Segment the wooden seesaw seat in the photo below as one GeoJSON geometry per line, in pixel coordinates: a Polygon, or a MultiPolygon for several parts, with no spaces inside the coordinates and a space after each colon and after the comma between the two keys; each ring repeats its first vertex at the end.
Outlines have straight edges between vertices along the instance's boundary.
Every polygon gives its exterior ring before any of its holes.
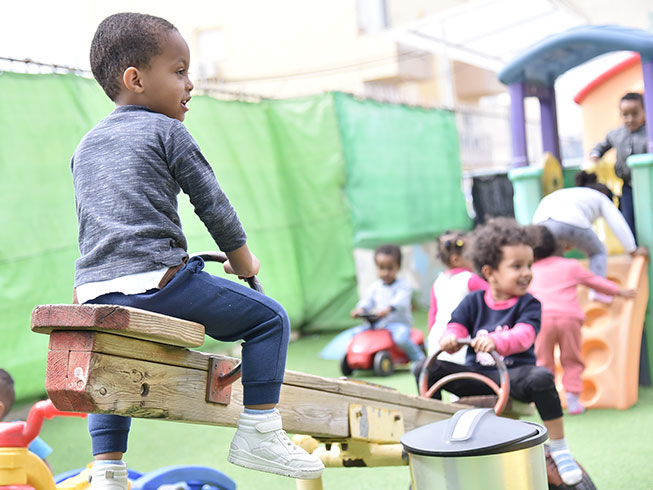
{"type": "MultiPolygon", "coordinates": [[[[33,309],[31,329],[36,332],[50,334],[50,340],[46,374],[46,390],[56,407],[63,410],[110,414],[144,418],[156,418],[186,422],[235,427],[242,408],[242,385],[239,379],[228,385],[221,375],[230,371],[240,361],[229,357],[192,351],[188,347],[200,347],[204,340],[204,327],[199,324],[133,308],[110,305],[42,305],[33,309]]],[[[294,433],[309,434],[323,441],[352,439],[382,443],[397,443],[404,431],[449,417],[457,410],[466,407],[401,393],[386,387],[340,379],[330,379],[286,370],[279,407],[286,431],[294,433]]]]}

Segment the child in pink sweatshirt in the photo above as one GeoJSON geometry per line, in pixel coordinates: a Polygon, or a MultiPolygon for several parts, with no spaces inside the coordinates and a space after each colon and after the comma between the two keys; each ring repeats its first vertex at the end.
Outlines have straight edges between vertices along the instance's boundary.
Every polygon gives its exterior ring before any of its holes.
{"type": "Polygon", "coordinates": [[[566,392],[567,404],[567,412],[572,415],[583,413],[585,408],[578,399],[583,387],[581,377],[585,367],[581,357],[581,327],[585,318],[578,301],[577,286],[581,284],[608,295],[633,298],[637,291],[620,289],[617,284],[587,270],[576,260],[564,258],[556,254],[558,247],[554,236],[545,226],[539,225],[528,226],[528,233],[532,240],[535,262],[532,267],[533,278],[528,291],[542,303],[542,318],[541,329],[535,341],[535,352],[537,359],[537,365],[544,366],[553,372],[555,368],[554,348],[557,343],[560,350],[560,360],[563,370],[562,382],[566,392]]]}

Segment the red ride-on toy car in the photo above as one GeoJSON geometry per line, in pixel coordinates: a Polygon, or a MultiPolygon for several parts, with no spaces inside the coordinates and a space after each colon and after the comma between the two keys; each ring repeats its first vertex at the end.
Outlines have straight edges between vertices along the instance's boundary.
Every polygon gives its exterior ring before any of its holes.
{"type": "MultiPolygon", "coordinates": [[[[357,316],[368,322],[369,327],[355,335],[349,343],[346,354],[342,358],[340,366],[343,375],[348,376],[352,374],[354,370],[372,370],[377,376],[390,376],[394,371],[395,365],[406,365],[411,362],[405,352],[394,342],[391,332],[384,328],[374,328],[378,318],[375,314],[364,313],[357,316]]],[[[411,327],[411,340],[423,350],[425,341],[423,332],[411,327]]]]}

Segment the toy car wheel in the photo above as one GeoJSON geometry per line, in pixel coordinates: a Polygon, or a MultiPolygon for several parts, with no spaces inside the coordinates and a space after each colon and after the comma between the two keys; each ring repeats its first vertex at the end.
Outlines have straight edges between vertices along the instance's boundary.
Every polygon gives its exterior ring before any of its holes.
{"type": "Polygon", "coordinates": [[[376,375],[381,376],[387,376],[391,375],[394,371],[394,365],[392,359],[390,355],[387,351],[380,351],[375,354],[373,362],[373,370],[376,375]]]}
{"type": "Polygon", "coordinates": [[[347,359],[347,355],[345,354],[342,359],[340,363],[340,367],[341,371],[344,376],[349,376],[353,373],[353,369],[349,366],[347,359]]]}

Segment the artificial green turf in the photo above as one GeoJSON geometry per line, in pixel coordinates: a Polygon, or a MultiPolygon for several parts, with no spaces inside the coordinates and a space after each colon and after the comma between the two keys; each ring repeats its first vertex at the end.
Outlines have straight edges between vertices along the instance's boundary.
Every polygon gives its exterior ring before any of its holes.
{"type": "MultiPolygon", "coordinates": [[[[599,489],[653,489],[653,463],[651,445],[653,430],[653,388],[644,388],[639,390],[639,402],[626,411],[608,410],[590,410],[582,415],[567,417],[565,421],[568,441],[575,456],[586,469],[599,489]]],[[[239,489],[258,489],[275,490],[296,488],[294,480],[245,469],[232,465],[226,461],[227,451],[234,429],[165,422],[157,420],[134,419],[132,427],[129,450],[125,458],[130,467],[138,471],[147,472],[167,465],[188,464],[210,466],[224,472],[236,481],[239,489]]],[[[84,420],[59,418],[45,422],[41,436],[56,450],[48,459],[55,473],[86,465],[91,460],[90,441],[84,420]]],[[[407,466],[386,468],[329,468],[323,473],[324,489],[408,489],[410,477],[407,466]]],[[[329,377],[340,377],[338,362],[319,359],[317,354],[334,334],[308,335],[291,344],[287,365],[288,369],[329,377]]],[[[415,393],[415,381],[408,371],[401,371],[388,378],[379,378],[358,375],[357,378],[390,386],[407,393],[415,393]]],[[[425,325],[425,312],[416,312],[416,325],[425,325]]]]}

